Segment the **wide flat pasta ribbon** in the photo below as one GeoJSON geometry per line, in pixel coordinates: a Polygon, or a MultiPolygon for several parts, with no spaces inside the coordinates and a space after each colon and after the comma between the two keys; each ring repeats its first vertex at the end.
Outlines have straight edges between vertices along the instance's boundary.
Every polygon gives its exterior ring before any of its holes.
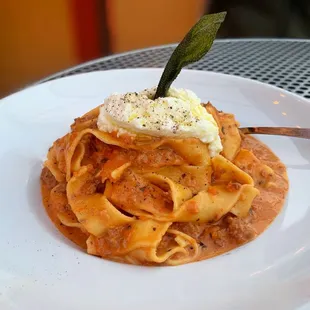
{"type": "Polygon", "coordinates": [[[89,111],[81,117],[75,119],[75,121],[71,126],[72,131],[81,131],[87,128],[90,128],[97,127],[97,120],[98,118],[101,105],[89,111]]]}
{"type": "Polygon", "coordinates": [[[175,219],[174,221],[183,222],[191,222],[198,221],[202,223],[206,222],[208,223],[217,221],[226,214],[231,211],[234,205],[237,203],[244,188],[251,185],[242,185],[239,190],[233,191],[228,191],[225,186],[216,186],[212,187],[212,191],[203,191],[199,193],[191,199],[184,203],[181,207],[179,211],[174,215],[175,219]]]}
{"type": "Polygon", "coordinates": [[[252,203],[254,199],[258,194],[259,196],[259,190],[252,186],[243,186],[240,197],[236,204],[234,205],[230,211],[230,212],[239,217],[243,218],[247,216],[252,205],[252,203]]]}
{"type": "Polygon", "coordinates": [[[66,177],[66,157],[65,159],[66,154],[65,150],[68,143],[69,142],[70,134],[66,135],[60,139],[56,140],[53,145],[49,150],[48,154],[47,155],[47,159],[44,164],[50,171],[54,176],[56,180],[60,183],[65,181],[66,180],[65,175],[66,177]]]}
{"type": "MultiPolygon", "coordinates": [[[[97,255],[105,256],[105,253],[110,256],[114,256],[119,255],[123,256],[132,251],[143,248],[149,249],[157,247],[171,224],[171,222],[159,222],[152,220],[133,220],[130,224],[124,225],[117,230],[113,232],[109,238],[105,235],[100,237],[90,236],[90,237],[87,243],[89,253],[97,255]],[[121,241],[118,244],[114,243],[113,237],[114,238],[121,241]]],[[[106,232],[107,233],[111,232],[111,230],[106,232]]]]}
{"type": "Polygon", "coordinates": [[[142,176],[137,174],[132,171],[128,171],[120,181],[114,184],[108,183],[107,187],[104,193],[111,202],[123,210],[137,216],[142,216],[151,217],[155,219],[160,217],[162,215],[167,215],[178,209],[183,202],[192,197],[192,193],[190,189],[183,186],[172,181],[167,177],[153,173],[149,173],[142,176]]]}
{"type": "Polygon", "coordinates": [[[133,218],[126,216],[119,211],[109,202],[105,196],[99,193],[89,193],[87,186],[91,186],[91,184],[94,180],[94,174],[88,171],[88,167],[83,167],[71,178],[67,185],[67,197],[72,210],[76,216],[78,220],[88,232],[96,236],[102,235],[108,228],[123,225],[132,222],[133,218]]]}
{"type": "Polygon", "coordinates": [[[97,255],[110,258],[117,261],[121,261],[134,264],[138,264],[155,263],[160,264],[164,263],[168,265],[179,265],[196,259],[199,253],[199,248],[196,240],[184,233],[169,228],[171,222],[164,223],[151,220],[142,220],[131,223],[130,228],[124,227],[124,229],[118,237],[123,240],[119,247],[113,247],[113,242],[109,242],[107,238],[102,237],[98,238],[90,236],[87,241],[87,250],[89,254],[97,255]],[[168,248],[159,249],[164,234],[171,237],[171,243],[168,248]],[[127,245],[122,248],[122,244],[127,245]]]}
{"type": "Polygon", "coordinates": [[[211,165],[203,166],[183,165],[178,166],[169,166],[161,168],[153,172],[159,174],[169,178],[174,182],[182,185],[190,189],[194,195],[201,191],[207,189],[211,182],[211,176],[212,170],[211,165]]]}
{"type": "Polygon", "coordinates": [[[208,102],[206,106],[207,111],[212,115],[218,125],[220,138],[222,143],[223,149],[221,153],[224,157],[231,161],[233,160],[238,153],[240,149],[241,143],[241,138],[240,133],[238,128],[239,124],[235,119],[234,114],[225,113],[218,111],[212,104],[208,102]]]}
{"type": "Polygon", "coordinates": [[[224,157],[220,155],[219,155],[213,158],[212,159],[213,177],[215,182],[221,184],[226,184],[230,182],[236,182],[242,184],[247,184],[254,185],[254,182],[250,175],[246,173],[224,157]]]}
{"type": "Polygon", "coordinates": [[[243,149],[242,148],[234,160],[234,164],[244,171],[250,175],[251,175],[254,180],[256,185],[264,186],[268,185],[268,183],[272,181],[274,177],[274,173],[273,169],[266,165],[261,162],[251,151],[243,149]]]}
{"type": "Polygon", "coordinates": [[[220,116],[221,130],[223,134],[223,138],[221,139],[223,147],[222,155],[229,160],[232,161],[238,153],[240,149],[241,142],[241,138],[240,133],[238,127],[239,125],[235,118],[233,114],[221,113],[218,115],[220,116]]]}
{"type": "Polygon", "coordinates": [[[72,133],[70,137],[70,143],[67,144],[66,155],[65,157],[66,161],[66,180],[69,181],[71,177],[73,171],[72,170],[72,159],[74,156],[77,147],[82,138],[87,134],[91,134],[95,136],[97,138],[104,143],[111,145],[119,146],[125,148],[127,147],[125,143],[108,133],[102,132],[98,130],[90,129],[84,129],[83,131],[77,132],[72,133]]]}

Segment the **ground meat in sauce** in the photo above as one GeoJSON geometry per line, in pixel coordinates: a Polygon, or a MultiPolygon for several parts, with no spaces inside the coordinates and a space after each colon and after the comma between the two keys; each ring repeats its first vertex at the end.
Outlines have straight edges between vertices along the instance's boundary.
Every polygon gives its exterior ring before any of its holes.
{"type": "Polygon", "coordinates": [[[167,247],[169,252],[169,247],[174,243],[174,239],[172,235],[166,235],[168,234],[164,235],[159,244],[157,248],[157,252],[159,256],[161,253],[165,253],[167,247]]]}
{"type": "Polygon", "coordinates": [[[203,232],[206,226],[206,224],[194,223],[181,223],[177,222],[172,224],[171,229],[175,229],[185,233],[197,240],[198,240],[199,237],[203,232]]]}
{"type": "Polygon", "coordinates": [[[54,176],[53,175],[47,167],[45,167],[42,169],[41,178],[42,182],[46,185],[49,190],[50,190],[55,187],[58,183],[54,176]]]}
{"type": "Polygon", "coordinates": [[[59,183],[58,186],[53,188],[53,192],[58,193],[66,193],[66,184],[64,183],[59,183]]]}
{"type": "Polygon", "coordinates": [[[205,245],[209,247],[212,242],[214,250],[214,246],[221,248],[228,247],[233,244],[240,245],[247,242],[252,239],[256,237],[257,234],[255,230],[248,221],[231,215],[227,215],[216,224],[204,224],[204,230],[199,236],[197,240],[199,241],[201,246],[205,245]]]}
{"type": "Polygon", "coordinates": [[[96,240],[96,245],[98,252],[99,250],[100,255],[104,256],[114,254],[125,249],[126,249],[128,240],[129,239],[133,229],[131,225],[129,224],[128,224],[124,226],[117,226],[109,229],[105,232],[104,236],[101,237],[96,240]]]}
{"type": "Polygon", "coordinates": [[[224,247],[228,242],[227,230],[225,228],[221,228],[217,226],[213,227],[211,227],[211,229],[210,236],[213,241],[215,245],[222,247],[224,247]]]}
{"type": "Polygon", "coordinates": [[[246,242],[256,237],[257,234],[253,227],[243,219],[241,218],[231,216],[227,216],[225,220],[226,221],[228,225],[227,230],[228,234],[231,238],[235,239],[238,244],[241,244],[246,242]]]}

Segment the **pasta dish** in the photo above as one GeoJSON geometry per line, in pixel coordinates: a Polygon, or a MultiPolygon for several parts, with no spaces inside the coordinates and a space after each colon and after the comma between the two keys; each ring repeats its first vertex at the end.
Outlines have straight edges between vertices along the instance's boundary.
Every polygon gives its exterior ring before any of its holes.
{"type": "Polygon", "coordinates": [[[255,238],[266,229],[280,211],[288,189],[286,169],[277,156],[265,144],[250,136],[241,136],[234,115],[218,111],[211,103],[203,104],[189,91],[171,89],[168,98],[160,98],[161,102],[151,101],[152,91],[109,96],[104,104],[77,118],[71,126],[71,132],[56,140],[48,152],[41,175],[41,184],[43,201],[49,216],[59,230],[68,238],[91,254],[110,260],[137,265],[179,265],[212,257],[231,250],[255,238]]]}

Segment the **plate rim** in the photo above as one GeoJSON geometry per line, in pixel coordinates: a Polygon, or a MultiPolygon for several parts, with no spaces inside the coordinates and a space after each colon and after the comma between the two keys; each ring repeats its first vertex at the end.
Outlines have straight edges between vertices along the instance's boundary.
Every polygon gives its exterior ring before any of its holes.
{"type": "MultiPolygon", "coordinates": [[[[145,68],[128,68],[114,69],[85,72],[78,73],[71,75],[55,79],[48,81],[44,81],[31,85],[12,93],[5,97],[0,99],[0,107],[4,102],[5,100],[30,89],[36,88],[42,85],[47,85],[52,84],[56,82],[64,80],[73,79],[76,77],[81,76],[107,74],[111,72],[119,72],[124,71],[128,72],[131,71],[135,72],[142,71],[159,71],[163,72],[164,68],[155,67],[151,67],[145,68]]],[[[229,78],[256,84],[261,86],[270,88],[274,90],[279,91],[285,94],[293,96],[300,100],[310,104],[310,99],[304,97],[300,95],[270,84],[253,79],[236,75],[204,70],[190,69],[182,69],[180,75],[184,72],[187,74],[212,75],[217,76],[222,76],[226,78],[229,78]]],[[[172,84],[178,79],[177,77],[172,84]]]]}

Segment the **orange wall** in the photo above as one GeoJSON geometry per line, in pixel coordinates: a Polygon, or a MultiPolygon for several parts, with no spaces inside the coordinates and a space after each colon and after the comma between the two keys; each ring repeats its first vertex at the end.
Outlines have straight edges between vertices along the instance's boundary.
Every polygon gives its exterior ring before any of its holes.
{"type": "Polygon", "coordinates": [[[204,6],[206,2],[205,0],[108,0],[109,24],[110,23],[112,52],[120,52],[140,48],[176,42],[182,39],[187,32],[199,18],[203,13],[204,6]]]}
{"type": "Polygon", "coordinates": [[[0,36],[1,40],[0,57],[0,97],[41,78],[78,63],[72,26],[69,9],[70,0],[54,0],[50,1],[42,0],[0,0],[0,36]]]}
{"type": "MultiPolygon", "coordinates": [[[[79,48],[81,43],[77,29],[73,6],[74,0],[0,0],[0,98],[16,90],[63,69],[73,66],[81,62],[79,48]]],[[[115,53],[140,48],[175,42],[179,41],[201,15],[203,11],[205,0],[106,0],[108,7],[107,11],[111,41],[111,51],[115,53]]],[[[84,32],[88,28],[78,25],[84,32]]],[[[98,16],[101,15],[97,8],[98,16]]]]}

